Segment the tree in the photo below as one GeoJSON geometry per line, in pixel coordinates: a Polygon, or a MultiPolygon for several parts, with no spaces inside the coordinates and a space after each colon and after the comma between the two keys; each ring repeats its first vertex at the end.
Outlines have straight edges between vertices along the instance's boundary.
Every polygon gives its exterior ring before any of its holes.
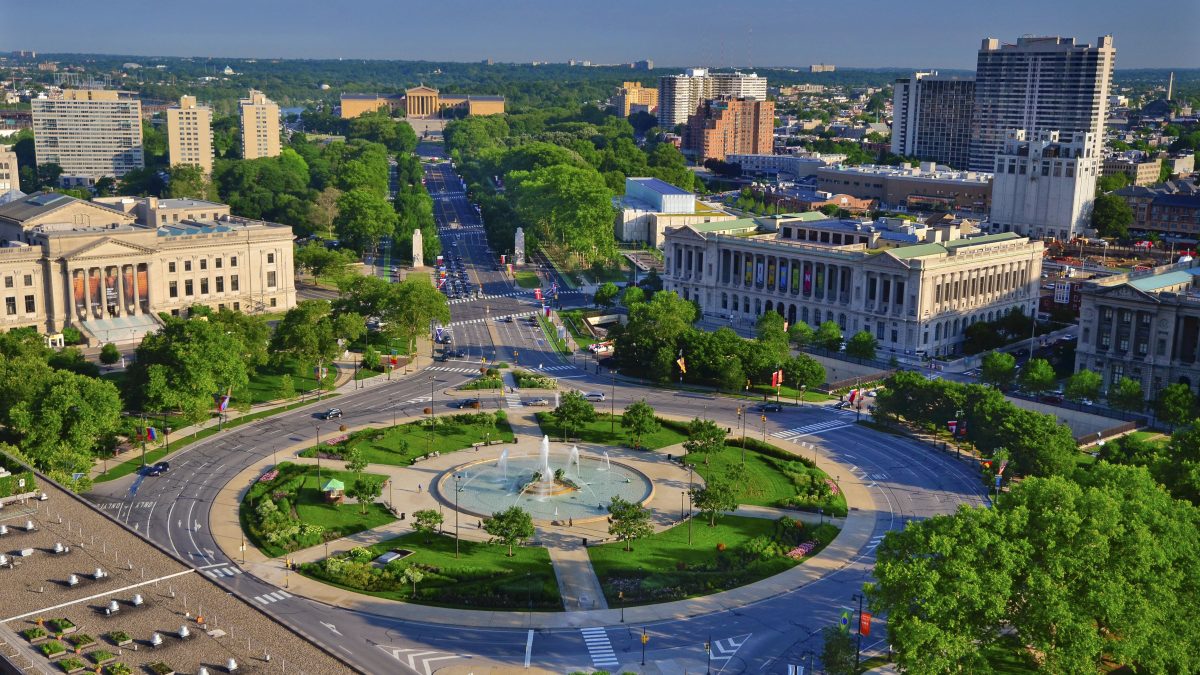
{"type": "Polygon", "coordinates": [[[639,303],[645,302],[646,298],[645,292],[638,286],[631,285],[626,287],[621,300],[622,305],[628,309],[639,303]]]}
{"type": "Polygon", "coordinates": [[[296,392],[294,382],[290,373],[285,373],[280,376],[278,394],[279,398],[285,401],[290,401],[296,397],[296,392]]]}
{"type": "Polygon", "coordinates": [[[695,305],[683,299],[674,292],[657,292],[649,301],[635,304],[629,310],[629,319],[620,331],[615,331],[616,357],[623,367],[660,381],[667,380],[678,371],[676,364],[680,339],[695,321],[698,315],[695,305]]]}
{"type": "Polygon", "coordinates": [[[347,470],[355,474],[359,474],[368,467],[368,462],[359,448],[352,448],[345,453],[343,457],[347,470]]]}
{"type": "Polygon", "coordinates": [[[649,510],[639,503],[627,501],[619,496],[614,496],[609,507],[610,515],[609,534],[614,536],[620,541],[625,542],[625,551],[631,551],[633,540],[651,535],[653,531],[649,510]]]}
{"type": "Polygon", "coordinates": [[[1149,672],[1197,672],[1200,660],[1190,646],[1200,641],[1200,629],[1188,619],[1188,603],[1173,603],[1170,599],[1195,595],[1190,579],[1200,578],[1198,512],[1195,506],[1173,499],[1143,468],[1116,466],[1102,462],[1069,478],[1030,478],[1014,486],[994,508],[964,507],[951,516],[936,516],[887,535],[877,550],[876,582],[866,588],[871,608],[888,618],[888,634],[901,669],[935,673],[991,671],[986,655],[991,647],[1011,638],[1038,655],[1040,672],[1092,672],[1103,659],[1149,672]]]}
{"type": "Polygon", "coordinates": [[[985,383],[1003,389],[1010,387],[1015,378],[1016,359],[1011,354],[1003,352],[993,351],[985,355],[981,362],[980,380],[985,383]]]}
{"type": "Polygon", "coordinates": [[[372,503],[381,495],[382,489],[382,482],[363,476],[359,476],[354,481],[348,493],[348,495],[358,500],[360,505],[362,514],[366,514],[368,505],[372,503]]]}
{"type": "Polygon", "coordinates": [[[855,672],[855,663],[857,652],[855,641],[850,631],[839,626],[826,627],[822,632],[824,638],[821,659],[824,668],[824,672],[829,675],[851,675],[855,672]]]}
{"type": "MultiPolygon", "coordinates": [[[[313,241],[296,249],[294,256],[294,262],[297,268],[308,272],[314,276],[337,280],[345,276],[349,272],[350,266],[357,261],[353,255],[345,251],[327,248],[323,243],[313,241]]],[[[359,277],[366,279],[374,279],[378,277],[359,277]]]]}
{"type": "Polygon", "coordinates": [[[543,241],[561,246],[575,253],[588,262],[610,258],[616,250],[613,222],[612,192],[596,169],[557,164],[552,166],[526,171],[515,171],[508,174],[506,185],[513,207],[522,220],[529,224],[533,234],[543,241]]]}
{"type": "Polygon", "coordinates": [[[577,391],[570,391],[561,397],[559,404],[551,413],[552,416],[563,431],[564,441],[569,439],[578,428],[596,418],[595,408],[584,398],[583,394],[577,391]]]}
{"type": "Polygon", "coordinates": [[[1156,415],[1161,419],[1174,426],[1185,424],[1193,421],[1196,417],[1197,400],[1195,394],[1187,384],[1176,383],[1167,386],[1160,393],[1154,404],[1156,415]]]}
{"type": "Polygon", "coordinates": [[[643,437],[657,432],[660,427],[653,408],[644,399],[632,403],[625,408],[622,417],[621,426],[628,431],[633,441],[634,448],[639,449],[643,437]]]}
{"type": "Polygon", "coordinates": [[[702,515],[708,515],[710,527],[715,527],[715,521],[718,514],[724,511],[729,511],[737,508],[737,497],[732,483],[725,479],[719,478],[713,478],[702,487],[694,487],[689,491],[692,503],[702,515]]]}
{"type": "Polygon", "coordinates": [[[421,533],[425,534],[425,541],[428,542],[430,535],[439,530],[443,522],[443,515],[436,510],[430,509],[423,509],[413,513],[414,523],[414,529],[421,533]]]}
{"type": "Polygon", "coordinates": [[[535,531],[530,514],[519,506],[513,506],[503,511],[495,513],[484,521],[484,530],[491,536],[492,541],[507,546],[508,550],[508,558],[513,556],[512,550],[514,545],[518,545],[534,536],[535,531]]]}
{"type": "Polygon", "coordinates": [[[837,323],[833,321],[824,321],[818,328],[813,342],[818,346],[829,351],[835,352],[841,350],[842,337],[842,333],[841,329],[837,323]]]}
{"type": "Polygon", "coordinates": [[[219,198],[216,188],[201,166],[188,164],[174,164],[167,171],[168,178],[164,196],[171,198],[181,198],[214,201],[219,198]]]}
{"type": "Polygon", "coordinates": [[[357,188],[344,193],[337,201],[338,214],[334,221],[334,225],[339,237],[342,242],[360,252],[376,251],[380,238],[394,235],[397,223],[397,214],[384,196],[370,189],[364,188],[357,188]]]}
{"type": "Polygon", "coordinates": [[[791,343],[799,349],[803,349],[814,342],[815,337],[815,333],[811,326],[805,322],[801,321],[795,323],[788,328],[788,335],[791,343]]]}
{"type": "Polygon", "coordinates": [[[1027,363],[1020,376],[1022,387],[1034,394],[1039,394],[1054,388],[1056,381],[1056,375],[1053,368],[1047,360],[1035,358],[1027,363]]]}
{"type": "Polygon", "coordinates": [[[1102,194],[1097,196],[1093,202],[1091,220],[1092,227],[1103,237],[1110,238],[1127,239],[1129,235],[1128,227],[1134,222],[1134,215],[1132,210],[1122,197],[1113,194],[1102,194]]]}
{"type": "Polygon", "coordinates": [[[594,304],[599,307],[610,308],[615,302],[616,298],[620,291],[618,287],[612,282],[606,282],[597,288],[594,297],[594,304]]]}
{"type": "Polygon", "coordinates": [[[405,580],[411,583],[413,587],[413,597],[416,597],[416,589],[417,583],[424,579],[424,573],[418,569],[415,565],[410,565],[405,567],[403,573],[405,580]]]}
{"type": "Polygon", "coordinates": [[[114,343],[105,343],[101,349],[99,356],[99,360],[106,365],[113,365],[121,360],[121,355],[119,350],[114,343]]]}
{"type": "Polygon", "coordinates": [[[389,337],[401,337],[409,343],[410,351],[414,349],[417,336],[427,332],[433,322],[447,323],[451,320],[447,297],[441,293],[432,285],[427,277],[415,275],[407,278],[399,284],[395,284],[381,317],[389,323],[385,333],[389,337]]]}
{"type": "Polygon", "coordinates": [[[847,354],[854,357],[864,359],[875,359],[878,343],[875,337],[867,331],[860,331],[847,340],[846,351],[847,354]]]}
{"type": "Polygon", "coordinates": [[[785,382],[796,388],[805,387],[811,389],[819,386],[825,382],[826,374],[825,368],[817,360],[806,354],[797,354],[784,362],[783,366],[785,382]]]}
{"type": "MultiPolygon", "coordinates": [[[[303,300],[287,312],[277,325],[271,340],[271,348],[276,358],[289,354],[305,364],[321,365],[334,359],[342,350],[329,303],[323,300],[303,300]]],[[[365,331],[363,318],[343,313],[342,317],[350,316],[357,317],[357,321],[365,331]]]]}
{"type": "Polygon", "coordinates": [[[230,390],[241,391],[248,383],[252,365],[247,362],[246,355],[250,349],[240,336],[216,322],[198,318],[186,319],[167,316],[162,329],[144,337],[136,352],[136,358],[127,371],[125,383],[126,399],[137,409],[152,411],[179,411],[192,420],[201,419],[214,405],[214,397],[230,390]]]}
{"type": "Polygon", "coordinates": [[[704,456],[704,461],[707,466],[711,455],[721,451],[725,446],[726,430],[716,424],[713,420],[698,418],[694,418],[688,425],[687,434],[688,438],[684,441],[683,446],[689,455],[695,453],[704,456]]]}
{"type": "Polygon", "coordinates": [[[1065,394],[1068,399],[1078,401],[1086,399],[1093,401],[1099,399],[1102,385],[1102,378],[1100,374],[1090,370],[1082,370],[1075,373],[1068,379],[1065,389],[1065,394]]]}
{"type": "Polygon", "coordinates": [[[1145,398],[1140,381],[1127,377],[1122,377],[1110,387],[1107,397],[1109,404],[1118,409],[1133,412],[1141,412],[1145,406],[1145,398]]]}
{"type": "Polygon", "coordinates": [[[91,469],[93,452],[100,442],[115,431],[119,423],[122,404],[115,386],[109,382],[63,370],[52,369],[44,363],[17,364],[9,362],[0,377],[6,391],[19,397],[4,416],[22,454],[40,469],[49,472],[53,477],[70,482],[72,473],[86,473],[91,469]]]}

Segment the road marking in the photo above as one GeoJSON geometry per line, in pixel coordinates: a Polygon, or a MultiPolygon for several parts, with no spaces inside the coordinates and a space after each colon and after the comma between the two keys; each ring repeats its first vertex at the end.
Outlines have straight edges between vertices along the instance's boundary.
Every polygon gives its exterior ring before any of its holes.
{"type": "Polygon", "coordinates": [[[607,632],[604,628],[595,627],[582,629],[581,632],[594,666],[598,668],[603,666],[607,667],[618,666],[619,662],[611,645],[607,632]]]}
{"type": "Polygon", "coordinates": [[[254,597],[254,599],[264,605],[283,600],[294,596],[285,591],[279,590],[278,591],[267,593],[254,597]]]}
{"type": "Polygon", "coordinates": [[[723,661],[721,668],[717,672],[721,672],[741,647],[748,641],[752,634],[746,634],[717,641],[712,644],[712,650],[710,658],[713,661],[723,661]]]}
{"type": "Polygon", "coordinates": [[[323,622],[319,622],[331,631],[335,635],[341,636],[343,635],[339,632],[334,624],[323,622]]]}
{"type": "Polygon", "coordinates": [[[531,659],[531,653],[534,635],[534,631],[530,629],[527,636],[527,641],[524,664],[525,669],[529,667],[531,659]]]}
{"type": "Polygon", "coordinates": [[[414,671],[426,675],[432,675],[431,663],[437,661],[461,658],[461,655],[440,652],[407,648],[399,648],[383,645],[376,645],[382,650],[390,654],[398,661],[405,663],[414,671]],[[422,667],[418,669],[418,661],[422,667]]]}
{"type": "Polygon", "coordinates": [[[785,440],[791,440],[800,436],[810,435],[814,435],[846,427],[851,425],[848,423],[835,420],[830,420],[791,429],[773,432],[771,436],[785,440]]]}
{"type": "Polygon", "coordinates": [[[231,577],[242,573],[241,568],[233,567],[222,563],[217,565],[202,568],[207,576],[214,579],[228,576],[231,577]]]}

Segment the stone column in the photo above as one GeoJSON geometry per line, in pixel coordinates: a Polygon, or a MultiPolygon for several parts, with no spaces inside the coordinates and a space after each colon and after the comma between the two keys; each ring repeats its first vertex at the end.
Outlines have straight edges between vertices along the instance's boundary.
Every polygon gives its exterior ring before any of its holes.
{"type": "Polygon", "coordinates": [[[128,311],[125,297],[124,264],[121,264],[116,267],[117,285],[117,316],[128,316],[128,311]]]}

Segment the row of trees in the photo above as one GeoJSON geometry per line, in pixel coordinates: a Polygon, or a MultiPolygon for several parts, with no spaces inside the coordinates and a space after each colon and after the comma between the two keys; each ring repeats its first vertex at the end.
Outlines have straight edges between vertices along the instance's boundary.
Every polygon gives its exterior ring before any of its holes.
{"type": "Polygon", "coordinates": [[[682,381],[716,386],[729,390],[742,389],[748,380],[762,382],[769,378],[769,373],[783,368],[785,383],[795,388],[820,386],[825,380],[824,367],[805,354],[791,355],[791,343],[801,346],[817,342],[840,347],[841,333],[836,324],[823,325],[817,332],[802,323],[784,330],[785,321],[778,313],[769,312],[759,319],[756,339],[746,340],[726,326],[712,332],[698,329],[693,326],[699,314],[694,303],[686,301],[673,292],[658,292],[648,301],[630,302],[627,294],[625,301],[629,311],[629,322],[610,331],[616,346],[615,357],[623,370],[659,381],[669,381],[682,376],[682,381]],[[678,361],[684,359],[685,372],[681,372],[678,361]]]}
{"type": "Polygon", "coordinates": [[[984,456],[1011,460],[1012,470],[1005,475],[1020,474],[1031,476],[1063,475],[1072,470],[1077,452],[1077,444],[1068,427],[1059,424],[1055,417],[1022,409],[1007,401],[999,390],[985,385],[965,384],[943,380],[928,380],[919,373],[906,371],[892,375],[877,397],[874,415],[877,419],[896,421],[901,419],[929,430],[945,430],[949,421],[955,420],[966,429],[965,436],[984,456]]]}

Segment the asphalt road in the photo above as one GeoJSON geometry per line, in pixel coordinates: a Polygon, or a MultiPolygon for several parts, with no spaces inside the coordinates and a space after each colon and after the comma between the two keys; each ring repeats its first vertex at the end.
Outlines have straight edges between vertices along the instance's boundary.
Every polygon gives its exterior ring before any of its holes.
{"type": "MultiPolygon", "coordinates": [[[[901,528],[906,521],[954,511],[960,503],[984,504],[984,490],[972,468],[913,441],[856,425],[852,415],[816,406],[791,407],[767,417],[766,434],[780,433],[815,446],[847,467],[847,472],[867,482],[879,505],[872,540],[845,567],[812,583],[751,606],[644,626],[619,624],[587,635],[576,629],[541,631],[446,628],[333,608],[302,598],[258,599],[281,590],[234,569],[206,527],[213,498],[221,487],[252,463],[296,442],[315,439],[326,401],[235,428],[186,447],[171,459],[172,471],[159,477],[132,476],[97,486],[89,498],[165,547],[172,549],[263,610],[305,631],[368,673],[415,672],[426,675],[439,668],[485,661],[517,666],[528,664],[560,672],[597,667],[590,649],[607,640],[624,666],[640,659],[642,627],[651,635],[646,661],[672,661],[691,670],[708,665],[717,673],[785,673],[789,664],[807,664],[807,652],[820,653],[820,629],[834,624],[870,575],[875,547],[886,531],[901,528]],[[713,641],[712,660],[704,651],[705,640],[713,641]]],[[[659,412],[686,417],[705,416],[735,427],[737,400],[640,386],[616,380],[579,356],[577,364],[550,350],[541,334],[519,321],[500,323],[495,317],[537,311],[531,292],[514,288],[493,266],[499,261],[488,251],[475,213],[447,164],[428,167],[427,179],[445,251],[458,250],[485,298],[451,303],[454,346],[468,351],[467,358],[436,364],[431,370],[388,383],[376,378],[365,388],[340,395],[334,401],[351,423],[389,423],[393,414],[417,415],[432,395],[440,400],[442,390],[464,382],[482,358],[511,361],[514,350],[522,367],[543,369],[566,386],[607,393],[612,410],[644,397],[659,412]]],[[[884,638],[881,624],[876,621],[875,634],[862,645],[868,649],[884,638]]],[[[486,409],[504,405],[502,395],[482,396],[486,409]]],[[[336,423],[328,422],[319,430],[322,435],[335,431],[336,423]]],[[[761,425],[747,431],[762,436],[761,425]]],[[[225,542],[234,551],[241,542],[225,542]]],[[[435,400],[439,413],[447,407],[435,400]]]]}

